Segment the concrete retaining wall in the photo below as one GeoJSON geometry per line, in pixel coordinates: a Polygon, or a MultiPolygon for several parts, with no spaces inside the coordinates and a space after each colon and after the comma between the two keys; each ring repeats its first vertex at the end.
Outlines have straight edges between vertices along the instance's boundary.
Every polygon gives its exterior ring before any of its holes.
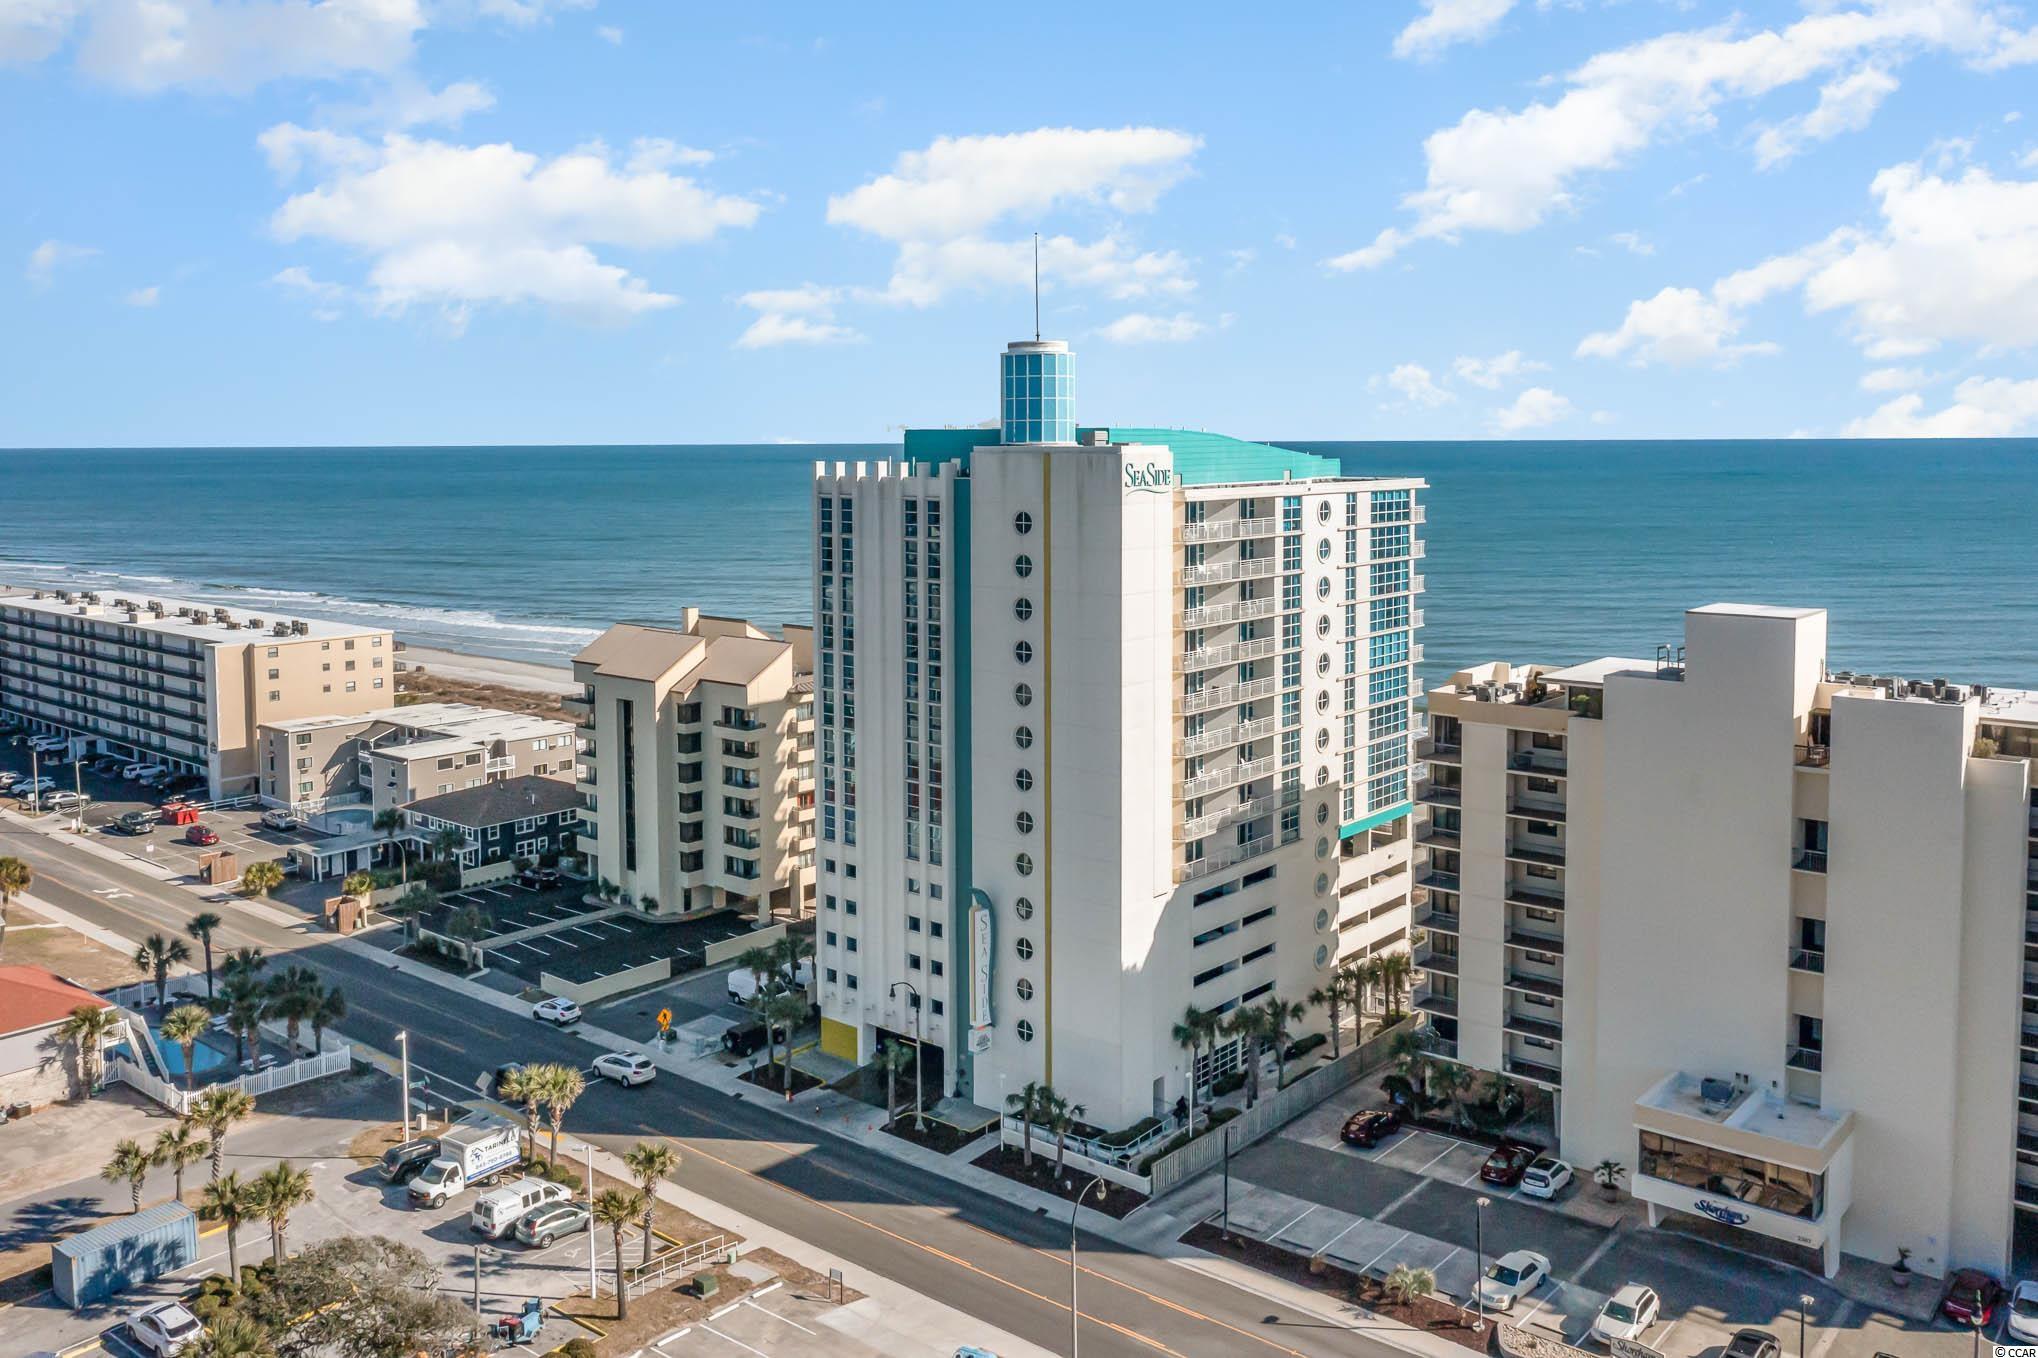
{"type": "Polygon", "coordinates": [[[751,948],[772,946],[785,936],[787,926],[782,922],[711,945],[704,950],[703,967],[710,967],[733,960],[751,948]]]}
{"type": "Polygon", "coordinates": [[[461,869],[460,880],[462,889],[489,884],[509,879],[515,875],[516,869],[513,859],[461,869]]]}
{"type": "Polygon", "coordinates": [[[672,975],[672,961],[668,956],[586,982],[569,982],[541,970],[539,986],[550,994],[569,998],[584,1007],[620,993],[667,979],[672,975]]]}

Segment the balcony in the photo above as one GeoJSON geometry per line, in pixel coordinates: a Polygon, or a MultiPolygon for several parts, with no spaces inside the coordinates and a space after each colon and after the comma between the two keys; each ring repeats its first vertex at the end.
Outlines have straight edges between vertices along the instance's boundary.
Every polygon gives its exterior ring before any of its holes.
{"type": "Polygon", "coordinates": [[[1561,1042],[1563,1031],[1560,1023],[1517,1013],[1510,1009],[1503,1015],[1503,1029],[1510,1033],[1541,1038],[1545,1040],[1561,1042]]]}
{"type": "Polygon", "coordinates": [[[743,742],[724,740],[722,744],[722,752],[725,758],[748,760],[756,760],[759,756],[759,746],[754,742],[743,742]]]}
{"type": "Polygon", "coordinates": [[[676,772],[676,782],[681,785],[698,784],[703,780],[702,765],[698,763],[686,763],[677,765],[676,772]]]}
{"type": "Polygon", "coordinates": [[[1183,586],[1230,582],[1271,576],[1277,572],[1279,562],[1273,557],[1258,558],[1183,566],[1177,582],[1183,586]]]}
{"type": "Polygon", "coordinates": [[[1531,802],[1521,797],[1510,797],[1506,814],[1511,818],[1539,820],[1560,823],[1567,821],[1567,810],[1561,805],[1553,806],[1531,802]]]}
{"type": "Polygon", "coordinates": [[[484,766],[485,773],[505,773],[513,771],[517,765],[514,757],[498,757],[488,759],[484,766]]]}
{"type": "Polygon", "coordinates": [[[1198,839],[1226,826],[1272,814],[1283,807],[1300,804],[1300,788],[1292,788],[1225,805],[1193,819],[1182,822],[1177,828],[1174,836],[1178,843],[1198,839]]]}
{"type": "Polygon", "coordinates": [[[1256,740],[1274,734],[1275,718],[1267,717],[1248,722],[1207,729],[1195,735],[1178,739],[1174,746],[1177,756],[1198,755],[1256,740]]]}
{"type": "Polygon", "coordinates": [[[1567,758],[1565,752],[1542,749],[1516,750],[1509,755],[1508,766],[1510,773],[1538,774],[1561,778],[1565,776],[1567,769],[1567,758]]]}
{"type": "Polygon", "coordinates": [[[1564,952],[1564,939],[1560,936],[1551,936],[1512,928],[1507,935],[1505,942],[1509,948],[1540,952],[1562,956],[1564,952]]]}
{"type": "Polygon", "coordinates": [[[1269,755],[1256,759],[1223,765],[1186,780],[1180,785],[1179,798],[1185,800],[1208,795],[1258,778],[1272,775],[1279,770],[1278,756],[1269,755]]]}
{"type": "Polygon", "coordinates": [[[1798,850],[1792,864],[1793,870],[1824,875],[1827,871],[1828,858],[1826,851],[1810,850],[1798,850]]]}
{"type": "Polygon", "coordinates": [[[1421,971],[1457,977],[1459,970],[1458,955],[1439,952],[1428,946],[1416,948],[1411,959],[1414,968],[1421,971]]]}
{"type": "Polygon", "coordinates": [[[1178,654],[1175,661],[1176,672],[1192,672],[1272,656],[1278,649],[1278,639],[1271,637],[1260,637],[1209,646],[1178,654]]]}
{"type": "Polygon", "coordinates": [[[1822,1048],[1797,1046],[1789,1048],[1785,1065],[1790,1069],[1814,1073],[1822,1073],[1822,1048]]]}
{"type": "Polygon", "coordinates": [[[1533,975],[1510,969],[1504,977],[1504,983],[1507,987],[1561,1000],[1564,993],[1561,979],[1533,975]]]}
{"type": "Polygon", "coordinates": [[[1789,957],[1789,970],[1823,975],[1825,969],[1825,952],[1821,949],[1798,948],[1791,950],[1789,957]]]}
{"type": "Polygon", "coordinates": [[[1462,789],[1457,786],[1440,784],[1430,781],[1418,790],[1416,799],[1420,804],[1456,808],[1462,805],[1462,789]]]}
{"type": "Polygon", "coordinates": [[[1535,863],[1539,865],[1561,867],[1566,866],[1565,847],[1561,842],[1533,845],[1517,839],[1509,841],[1506,847],[1506,857],[1513,860],[1535,863]]]}
{"type": "Polygon", "coordinates": [[[742,732],[751,732],[765,730],[765,724],[753,717],[742,717],[730,719],[718,719],[714,724],[721,729],[732,730],[742,732]]]}
{"type": "Polygon", "coordinates": [[[1424,929],[1439,933],[1458,934],[1461,928],[1461,915],[1457,912],[1440,909],[1431,901],[1416,909],[1411,918],[1411,926],[1418,929],[1424,929]]]}
{"type": "Polygon", "coordinates": [[[1438,848],[1455,849],[1461,845],[1461,836],[1458,828],[1437,826],[1434,822],[1425,822],[1417,833],[1416,842],[1438,848]]]}
{"type": "Polygon", "coordinates": [[[1506,903],[1562,912],[1565,907],[1565,899],[1560,890],[1555,891],[1518,882],[1508,884],[1504,898],[1506,903]]]}
{"type": "Polygon", "coordinates": [[[1206,853],[1203,858],[1184,863],[1177,871],[1177,880],[1181,882],[1196,880],[1235,865],[1269,851],[1275,846],[1275,839],[1270,834],[1241,844],[1226,846],[1206,853]]]}
{"type": "Polygon", "coordinates": [[[1420,888],[1453,892],[1462,891],[1460,875],[1454,872],[1440,871],[1432,868],[1424,871],[1415,878],[1414,885],[1420,888]]]}
{"type": "Polygon", "coordinates": [[[1458,1010],[1458,1002],[1455,996],[1440,993],[1425,987],[1416,987],[1412,994],[1412,1006],[1418,1011],[1448,1017],[1456,1017],[1458,1010]]]}
{"type": "Polygon", "coordinates": [[[1185,524],[1181,526],[1178,536],[1182,543],[1204,543],[1273,536],[1278,533],[1278,523],[1274,516],[1254,516],[1185,524]]]}
{"type": "Polygon", "coordinates": [[[1182,711],[1193,714],[1272,696],[1278,691],[1278,680],[1275,676],[1232,684],[1209,686],[1185,694],[1182,700],[1182,711]]]}
{"type": "Polygon", "coordinates": [[[1442,743],[1432,737],[1418,741],[1415,758],[1437,764],[1462,765],[1462,745],[1442,743]]]}
{"type": "Polygon", "coordinates": [[[1504,1067],[1507,1074],[1543,1085],[1556,1086],[1561,1083],[1561,1072],[1558,1068],[1509,1054],[1504,1057],[1504,1067]]]}
{"type": "Polygon", "coordinates": [[[1831,750],[1829,745],[1817,743],[1806,743],[1795,746],[1795,764],[1797,768],[1824,772],[1829,770],[1831,750]]]}

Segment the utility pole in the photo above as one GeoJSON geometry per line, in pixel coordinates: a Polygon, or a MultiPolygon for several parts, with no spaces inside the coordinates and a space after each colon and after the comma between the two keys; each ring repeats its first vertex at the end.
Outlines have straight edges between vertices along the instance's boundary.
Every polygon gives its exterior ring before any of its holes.
{"type": "MultiPolygon", "coordinates": [[[[599,1233],[593,1218],[594,1192],[594,1175],[592,1165],[592,1142],[584,1142],[587,1200],[589,1215],[590,1249],[590,1273],[589,1294],[591,1299],[598,1296],[597,1262],[599,1233]]],[[[624,1285],[620,1253],[616,1261],[616,1281],[619,1298],[624,1285]]]]}
{"type": "Polygon", "coordinates": [[[82,765],[74,751],[72,760],[74,773],[74,795],[76,799],[74,803],[74,832],[83,833],[83,823],[82,765]]]}
{"type": "Polygon", "coordinates": [[[481,1334],[481,1280],[482,1244],[478,1241],[474,1243],[472,1292],[473,1296],[473,1340],[478,1348],[481,1334]]]}
{"type": "Polygon", "coordinates": [[[1476,1259],[1474,1287],[1477,1310],[1477,1319],[1475,1323],[1475,1332],[1484,1333],[1483,1291],[1481,1285],[1484,1279],[1483,1246],[1483,1211],[1492,1202],[1486,1195],[1475,1198],[1475,1255],[1476,1259]]]}
{"type": "Polygon", "coordinates": [[[397,1035],[397,1041],[400,1048],[402,1066],[401,1071],[402,1095],[403,1140],[410,1139],[412,1125],[410,1100],[411,1088],[407,1030],[400,1030],[397,1035]]]}

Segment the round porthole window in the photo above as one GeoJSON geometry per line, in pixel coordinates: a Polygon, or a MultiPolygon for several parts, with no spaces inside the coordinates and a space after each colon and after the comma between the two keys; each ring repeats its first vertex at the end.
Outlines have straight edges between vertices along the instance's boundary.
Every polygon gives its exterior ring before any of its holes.
{"type": "Polygon", "coordinates": [[[1029,1043],[1033,1040],[1034,1030],[1030,1022],[1025,1020],[1020,1020],[1015,1026],[1015,1032],[1019,1040],[1023,1043],[1029,1043]]]}
{"type": "Polygon", "coordinates": [[[1332,592],[1332,583],[1328,577],[1323,577],[1318,579],[1316,591],[1319,600],[1327,600],[1332,592]]]}
{"type": "Polygon", "coordinates": [[[1015,826],[1019,834],[1024,835],[1031,834],[1034,828],[1034,819],[1030,813],[1022,810],[1015,816],[1015,826]]]}
{"type": "Polygon", "coordinates": [[[1318,542],[1317,554],[1320,560],[1328,561],[1332,553],[1332,542],[1326,538],[1318,542]]]}
{"type": "Polygon", "coordinates": [[[1021,749],[1029,749],[1033,741],[1033,734],[1029,726],[1021,725],[1015,729],[1014,737],[1016,746],[1021,749]]]}
{"type": "Polygon", "coordinates": [[[1330,881],[1327,873],[1318,873],[1315,882],[1315,893],[1320,896],[1324,895],[1328,892],[1330,881]]]}
{"type": "Polygon", "coordinates": [[[1319,751],[1326,750],[1330,742],[1330,734],[1328,730],[1319,728],[1316,735],[1316,747],[1319,751]]]}
{"type": "Polygon", "coordinates": [[[1021,768],[1016,771],[1014,776],[1015,786],[1022,792],[1030,791],[1033,785],[1033,776],[1029,769],[1021,768]]]}
{"type": "Polygon", "coordinates": [[[1316,774],[1316,786],[1322,786],[1327,785],[1330,779],[1330,771],[1328,767],[1320,765],[1316,774]]]}
{"type": "Polygon", "coordinates": [[[1326,690],[1320,690],[1316,698],[1316,712],[1325,714],[1329,709],[1331,702],[1331,694],[1326,690]]]}
{"type": "Polygon", "coordinates": [[[1021,597],[1015,601],[1013,608],[1015,617],[1022,622],[1030,620],[1033,612],[1033,606],[1029,598],[1021,597]]]}
{"type": "Polygon", "coordinates": [[[1033,522],[1031,514],[1023,510],[1015,514],[1013,521],[1013,529],[1017,535],[1024,536],[1032,532],[1033,522]]]}
{"type": "Polygon", "coordinates": [[[1328,500],[1318,502],[1317,508],[1317,516],[1320,523],[1328,524],[1332,514],[1332,506],[1328,500]]]}
{"type": "Polygon", "coordinates": [[[1316,632],[1319,638],[1328,638],[1332,627],[1331,618],[1327,614],[1318,616],[1316,627],[1316,632]]]}
{"type": "Polygon", "coordinates": [[[1028,641],[1020,640],[1014,645],[1013,652],[1015,660],[1020,665],[1029,664],[1033,656],[1033,649],[1028,641]]]}
{"type": "Polygon", "coordinates": [[[1329,959],[1330,951],[1327,945],[1319,945],[1315,953],[1315,965],[1318,970],[1322,969],[1326,966],[1329,959]]]}
{"type": "Polygon", "coordinates": [[[1321,932],[1329,926],[1331,918],[1330,912],[1326,909],[1320,909],[1317,913],[1315,927],[1317,931],[1321,932]]]}
{"type": "Polygon", "coordinates": [[[1023,1002],[1033,999],[1034,989],[1030,980],[1022,978],[1016,982],[1015,991],[1018,997],[1023,1002]]]}
{"type": "Polygon", "coordinates": [[[1033,915],[1034,911],[1033,903],[1028,898],[1022,896],[1015,899],[1014,904],[1014,913],[1020,921],[1030,920],[1033,915]]]}
{"type": "Polygon", "coordinates": [[[1327,804],[1319,803],[1316,809],[1315,816],[1316,823],[1321,827],[1327,823],[1329,816],[1329,808],[1327,804]]]}
{"type": "Polygon", "coordinates": [[[1031,960],[1034,954],[1034,948],[1029,938],[1022,937],[1015,942],[1015,951],[1020,960],[1031,960]]]}
{"type": "Polygon", "coordinates": [[[1033,562],[1030,556],[1025,554],[1019,554],[1014,561],[1015,574],[1021,578],[1029,578],[1033,570],[1033,562]]]}
{"type": "Polygon", "coordinates": [[[1331,668],[1331,659],[1328,653],[1319,654],[1316,665],[1316,670],[1319,676],[1327,676],[1331,668]]]}
{"type": "Polygon", "coordinates": [[[1015,704],[1023,708],[1031,705],[1033,697],[1033,692],[1029,684],[1022,682],[1016,684],[1013,693],[1015,704]]]}
{"type": "Polygon", "coordinates": [[[1021,853],[1015,856],[1014,863],[1015,871],[1022,876],[1030,876],[1033,870],[1033,861],[1029,854],[1021,853]]]}
{"type": "Polygon", "coordinates": [[[1315,854],[1319,860],[1327,858],[1329,853],[1330,843],[1327,837],[1319,837],[1315,847],[1315,854]]]}

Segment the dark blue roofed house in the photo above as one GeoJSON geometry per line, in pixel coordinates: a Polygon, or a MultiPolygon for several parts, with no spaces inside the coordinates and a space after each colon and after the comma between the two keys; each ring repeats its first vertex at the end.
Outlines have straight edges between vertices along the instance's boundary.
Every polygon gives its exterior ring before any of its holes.
{"type": "Polygon", "coordinates": [[[457,856],[464,869],[523,858],[551,863],[561,851],[571,852],[582,799],[574,784],[549,777],[523,776],[408,802],[404,810],[412,834],[427,844],[448,828],[465,835],[467,846],[457,856]]]}

